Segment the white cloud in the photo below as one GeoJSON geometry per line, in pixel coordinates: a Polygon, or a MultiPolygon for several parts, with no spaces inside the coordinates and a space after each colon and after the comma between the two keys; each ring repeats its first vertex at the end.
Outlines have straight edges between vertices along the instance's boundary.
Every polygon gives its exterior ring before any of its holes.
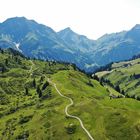
{"type": "Polygon", "coordinates": [[[30,19],[34,19],[41,23],[45,24],[51,27],[57,31],[69,26],[70,27],[75,31],[81,34],[84,34],[93,39],[99,37],[104,34],[106,33],[117,32],[123,30],[127,30],[131,28],[133,26],[138,23],[140,23],[140,0],[10,0],[0,0],[0,14],[1,12],[0,20],[1,22],[5,20],[7,18],[17,16],[24,16],[30,19]]]}

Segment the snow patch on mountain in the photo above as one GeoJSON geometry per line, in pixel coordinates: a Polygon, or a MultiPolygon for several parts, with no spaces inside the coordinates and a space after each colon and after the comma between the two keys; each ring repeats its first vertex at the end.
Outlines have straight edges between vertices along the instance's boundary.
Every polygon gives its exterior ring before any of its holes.
{"type": "Polygon", "coordinates": [[[20,48],[20,43],[18,43],[14,42],[15,46],[18,51],[22,52],[22,50],[20,48]]]}

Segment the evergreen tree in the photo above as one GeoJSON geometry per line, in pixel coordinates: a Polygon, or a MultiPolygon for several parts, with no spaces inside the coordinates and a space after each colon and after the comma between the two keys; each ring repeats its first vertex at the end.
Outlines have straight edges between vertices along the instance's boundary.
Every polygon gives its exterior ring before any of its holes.
{"type": "Polygon", "coordinates": [[[29,95],[29,92],[27,87],[25,87],[25,95],[29,95]]]}
{"type": "Polygon", "coordinates": [[[1,48],[1,53],[4,54],[4,50],[2,49],[1,48]]]}
{"type": "Polygon", "coordinates": [[[48,85],[49,87],[49,84],[47,80],[42,87],[42,90],[45,90],[48,85]]]}
{"type": "Polygon", "coordinates": [[[121,94],[125,95],[124,89],[123,91],[122,89],[121,94]]]}
{"type": "Polygon", "coordinates": [[[98,81],[99,81],[99,80],[98,76],[94,74],[93,79],[94,79],[98,81]]]}
{"type": "Polygon", "coordinates": [[[7,67],[8,63],[8,59],[5,60],[5,64],[7,67]]]}
{"type": "Polygon", "coordinates": [[[119,92],[120,94],[120,88],[118,84],[115,88],[115,90],[119,92]]]}
{"type": "Polygon", "coordinates": [[[93,87],[92,81],[90,79],[87,84],[92,87],[93,87]]]}
{"type": "Polygon", "coordinates": [[[134,72],[133,77],[136,78],[136,74],[134,72]]]}
{"type": "Polygon", "coordinates": [[[6,70],[7,69],[3,66],[2,65],[1,71],[3,74],[6,70]]]}
{"type": "Polygon", "coordinates": [[[33,82],[33,86],[35,89],[36,85],[36,80],[34,78],[33,82]]]}
{"type": "Polygon", "coordinates": [[[39,86],[38,86],[36,91],[37,91],[39,98],[42,97],[42,92],[39,86]]]}
{"type": "Polygon", "coordinates": [[[43,82],[44,79],[42,75],[40,78],[40,83],[43,82]]]}

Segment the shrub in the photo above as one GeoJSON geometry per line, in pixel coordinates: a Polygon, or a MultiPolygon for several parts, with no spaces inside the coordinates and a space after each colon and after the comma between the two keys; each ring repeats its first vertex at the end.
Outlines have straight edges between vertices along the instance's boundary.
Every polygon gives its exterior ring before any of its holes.
{"type": "Polygon", "coordinates": [[[27,130],[23,132],[16,137],[16,140],[26,140],[29,136],[29,130],[28,132],[27,130]]]}
{"type": "Polygon", "coordinates": [[[76,130],[76,125],[70,123],[66,128],[67,133],[70,134],[74,134],[76,130]]]}
{"type": "Polygon", "coordinates": [[[94,85],[93,85],[91,80],[89,80],[87,84],[88,85],[92,87],[94,87],[94,85]]]}
{"type": "Polygon", "coordinates": [[[26,123],[32,119],[33,115],[26,116],[22,116],[22,114],[19,119],[19,124],[21,124],[26,123]]]}
{"type": "Polygon", "coordinates": [[[49,82],[47,81],[43,84],[42,89],[43,90],[44,90],[48,87],[46,86],[49,86],[49,82]]]}
{"type": "Polygon", "coordinates": [[[39,98],[43,97],[42,96],[42,92],[39,86],[38,86],[36,90],[36,91],[38,94],[39,98]]]}
{"type": "Polygon", "coordinates": [[[41,98],[44,99],[46,99],[52,97],[50,85],[45,91],[43,94],[41,98]]]}

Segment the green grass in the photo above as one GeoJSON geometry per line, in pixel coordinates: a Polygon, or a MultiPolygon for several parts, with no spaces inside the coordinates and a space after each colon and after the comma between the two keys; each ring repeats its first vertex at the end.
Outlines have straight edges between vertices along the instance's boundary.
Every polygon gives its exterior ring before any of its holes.
{"type": "MultiPolygon", "coordinates": [[[[140,112],[140,102],[137,101],[133,99],[127,99],[123,98],[119,99],[114,99],[110,100],[108,94],[109,96],[109,94],[106,89],[101,86],[97,81],[92,80],[94,87],[87,86],[88,80],[89,80],[86,76],[81,73],[72,71],[61,71],[52,76],[52,80],[56,83],[59,90],[65,95],[71,97],[74,101],[74,105],[70,110],[71,114],[79,116],[83,121],[86,127],[90,132],[95,139],[98,140],[105,139],[114,140],[132,140],[139,139],[139,133],[136,128],[137,126],[138,128],[140,119],[139,120],[140,112]]],[[[120,93],[115,93],[118,94],[120,93]]]]}
{"type": "Polygon", "coordinates": [[[106,79],[110,80],[113,85],[115,86],[119,85],[122,91],[123,89],[125,93],[125,94],[131,97],[132,95],[135,98],[140,97],[140,78],[136,78],[135,75],[140,75],[140,59],[135,59],[137,60],[128,61],[124,62],[116,63],[113,64],[112,67],[111,71],[105,72],[107,73],[103,72],[97,73],[97,75],[104,78],[105,79],[106,79]]]}
{"type": "Polygon", "coordinates": [[[64,110],[65,108],[70,102],[58,94],[53,86],[49,85],[42,93],[42,98],[39,98],[36,90],[37,86],[40,86],[40,90],[46,81],[48,76],[56,84],[61,93],[73,99],[74,105],[68,110],[70,114],[80,117],[84,124],[87,129],[96,140],[140,140],[140,102],[136,100],[132,99],[123,98],[115,99],[110,100],[109,96],[110,92],[112,92],[117,95],[119,94],[110,87],[104,87],[99,84],[96,80],[91,79],[84,74],[80,72],[73,69],[72,65],[53,62],[45,62],[37,60],[33,60],[34,66],[33,64],[32,75],[30,74],[31,63],[30,61],[18,55],[18,56],[14,56],[10,53],[5,52],[4,54],[0,53],[0,66],[5,64],[5,60],[8,59],[8,64],[4,73],[0,72],[0,100],[0,123],[0,139],[3,140],[27,139],[30,140],[61,140],[61,139],[68,140],[88,140],[88,136],[86,134],[82,129],[78,121],[74,119],[66,117],[64,110]],[[75,127],[71,135],[68,130],[71,125],[75,127]],[[36,87],[33,87],[33,82],[34,78],[36,82],[36,87]],[[28,94],[24,91],[26,86],[28,89],[28,94]],[[15,62],[15,57],[20,61],[15,62]]]}

